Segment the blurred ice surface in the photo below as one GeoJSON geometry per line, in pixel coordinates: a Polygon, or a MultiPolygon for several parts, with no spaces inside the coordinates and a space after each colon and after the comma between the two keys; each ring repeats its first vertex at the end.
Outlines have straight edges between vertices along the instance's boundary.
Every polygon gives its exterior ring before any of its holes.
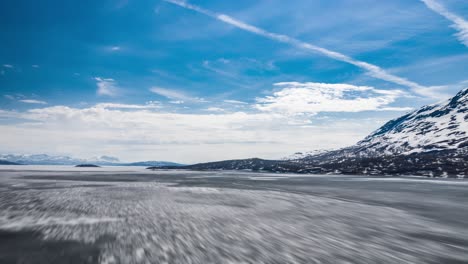
{"type": "Polygon", "coordinates": [[[117,168],[23,167],[14,166],[0,170],[0,263],[269,263],[468,263],[468,211],[468,186],[465,181],[406,178],[369,178],[345,176],[317,176],[262,174],[231,172],[149,172],[139,168],[117,168]]]}

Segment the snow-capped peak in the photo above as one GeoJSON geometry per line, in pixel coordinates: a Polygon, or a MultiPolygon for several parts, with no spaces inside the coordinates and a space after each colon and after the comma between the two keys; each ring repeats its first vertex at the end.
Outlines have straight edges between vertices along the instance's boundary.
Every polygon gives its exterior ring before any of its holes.
{"type": "Polygon", "coordinates": [[[455,149],[468,146],[468,88],[465,88],[452,98],[441,103],[424,106],[418,110],[409,113],[403,116],[390,121],[357,144],[358,148],[368,151],[383,154],[408,154],[418,152],[424,152],[436,150],[440,150],[455,149]]]}

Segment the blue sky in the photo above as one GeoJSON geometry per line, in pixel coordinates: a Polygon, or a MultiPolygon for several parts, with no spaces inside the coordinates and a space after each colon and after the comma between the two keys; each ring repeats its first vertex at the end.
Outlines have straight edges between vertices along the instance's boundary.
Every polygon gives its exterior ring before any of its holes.
{"type": "Polygon", "coordinates": [[[468,85],[468,2],[454,0],[350,1],[340,0],[324,1],[274,0],[252,1],[135,1],[116,0],[112,1],[1,1],[0,6],[0,86],[2,94],[0,101],[0,152],[64,154],[79,157],[102,155],[116,156],[124,160],[171,160],[186,163],[220,159],[249,157],[278,158],[297,151],[336,148],[352,144],[388,120],[420,106],[442,100],[468,85]]]}

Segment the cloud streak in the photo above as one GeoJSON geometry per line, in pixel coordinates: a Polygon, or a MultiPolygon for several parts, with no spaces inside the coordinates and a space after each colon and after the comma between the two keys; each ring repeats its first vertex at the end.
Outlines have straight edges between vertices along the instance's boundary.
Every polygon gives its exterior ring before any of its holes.
{"type": "Polygon", "coordinates": [[[19,102],[31,104],[43,104],[43,105],[47,104],[47,102],[38,100],[30,99],[22,99],[24,100],[19,100],[19,102]]]}
{"type": "Polygon", "coordinates": [[[435,0],[421,0],[428,8],[439,14],[454,23],[450,26],[459,32],[455,34],[459,41],[464,45],[468,47],[468,21],[467,21],[461,17],[449,11],[441,4],[435,0]]]}
{"type": "Polygon", "coordinates": [[[112,103],[100,103],[94,106],[97,108],[110,109],[157,109],[162,107],[158,104],[154,102],[148,102],[147,104],[143,105],[130,104],[112,103]]]}
{"type": "Polygon", "coordinates": [[[375,65],[363,61],[357,60],[341,53],[317,46],[286,35],[273,33],[257,27],[243,22],[224,14],[217,13],[183,1],[177,0],[163,0],[187,9],[189,9],[216,19],[223,22],[248,32],[261,36],[305,50],[323,55],[333,59],[354,65],[366,71],[367,73],[375,78],[390,82],[410,88],[414,92],[420,95],[427,96],[434,96],[433,92],[431,92],[429,88],[404,78],[394,75],[375,65]]]}
{"type": "Polygon", "coordinates": [[[170,89],[159,87],[153,87],[149,90],[154,93],[172,100],[174,100],[170,102],[173,103],[179,104],[185,102],[205,102],[204,98],[194,97],[185,93],[181,91],[170,89]]]}
{"type": "Polygon", "coordinates": [[[231,104],[234,104],[247,105],[248,103],[241,101],[237,100],[233,100],[227,99],[228,100],[223,100],[223,102],[231,104]]]}

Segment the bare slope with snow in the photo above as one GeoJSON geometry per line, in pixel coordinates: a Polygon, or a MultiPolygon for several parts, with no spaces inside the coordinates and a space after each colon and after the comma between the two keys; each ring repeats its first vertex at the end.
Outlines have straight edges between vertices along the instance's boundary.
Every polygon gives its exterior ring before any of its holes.
{"type": "Polygon", "coordinates": [[[384,154],[406,154],[439,150],[457,149],[468,146],[468,88],[467,87],[452,98],[441,103],[425,106],[418,110],[409,113],[399,118],[390,121],[360,142],[355,146],[360,150],[365,150],[366,152],[384,154]]]}
{"type": "Polygon", "coordinates": [[[449,100],[436,104],[426,106],[390,121],[355,145],[337,150],[320,152],[311,152],[297,153],[282,160],[270,160],[254,159],[232,160],[197,164],[180,168],[200,170],[242,170],[309,173],[358,174],[389,175],[416,175],[450,177],[458,177],[463,178],[468,176],[468,87],[449,100]]]}

